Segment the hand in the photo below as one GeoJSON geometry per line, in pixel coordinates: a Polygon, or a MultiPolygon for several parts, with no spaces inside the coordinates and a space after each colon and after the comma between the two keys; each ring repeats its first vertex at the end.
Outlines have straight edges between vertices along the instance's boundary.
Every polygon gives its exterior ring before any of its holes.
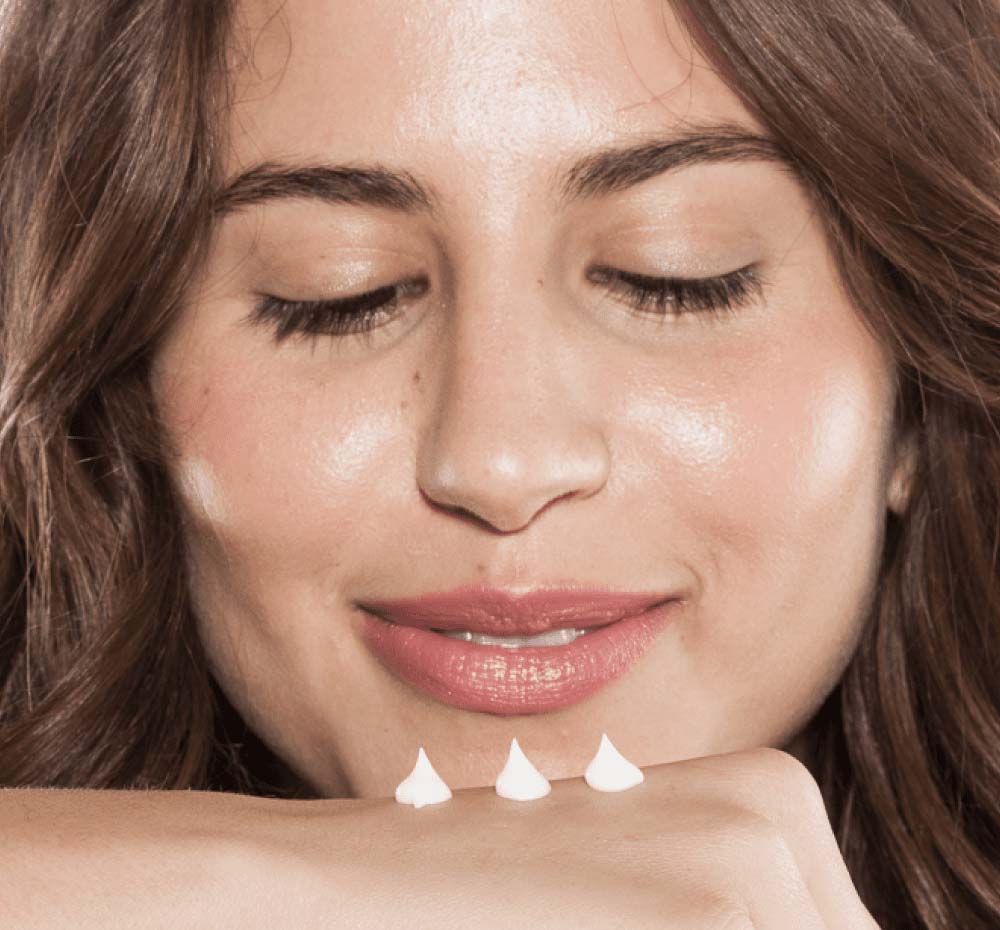
{"type": "Polygon", "coordinates": [[[457,790],[449,802],[416,809],[388,800],[282,802],[292,815],[284,832],[286,862],[296,861],[295,874],[295,896],[307,888],[312,904],[308,914],[296,915],[296,927],[373,927],[442,928],[579,930],[616,927],[644,930],[879,930],[858,897],[829,824],[819,790],[807,768],[789,754],[774,749],[759,749],[647,767],[643,784],[622,793],[597,793],[580,778],[552,781],[552,793],[536,802],[501,799],[491,788],[457,790]],[[355,852],[344,856],[344,842],[355,852]]]}

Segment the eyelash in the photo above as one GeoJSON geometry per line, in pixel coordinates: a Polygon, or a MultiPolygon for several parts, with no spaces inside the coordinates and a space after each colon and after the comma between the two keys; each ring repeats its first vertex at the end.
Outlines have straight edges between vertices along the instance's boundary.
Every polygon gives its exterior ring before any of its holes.
{"type": "MultiPolygon", "coordinates": [[[[614,296],[623,297],[637,316],[669,318],[691,314],[708,321],[730,316],[760,294],[763,282],[753,264],[720,276],[707,278],[675,278],[650,276],[603,267],[593,268],[587,278],[614,296]]],[[[322,335],[339,336],[354,334],[365,336],[378,327],[380,318],[393,316],[402,300],[423,296],[430,285],[426,278],[418,278],[386,286],[355,296],[322,301],[289,301],[270,295],[261,295],[250,317],[250,323],[271,327],[276,342],[280,343],[292,336],[310,340],[322,335]]]]}

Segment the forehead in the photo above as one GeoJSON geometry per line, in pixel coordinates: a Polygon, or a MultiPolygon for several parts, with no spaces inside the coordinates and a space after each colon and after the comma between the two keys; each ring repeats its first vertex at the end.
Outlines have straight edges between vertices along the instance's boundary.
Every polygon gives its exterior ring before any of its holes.
{"type": "Polygon", "coordinates": [[[659,0],[427,0],[403,3],[391,0],[247,0],[238,5],[232,43],[236,92],[231,113],[227,174],[232,175],[268,158],[308,158],[393,162],[421,175],[482,186],[503,174],[541,171],[572,153],[635,139],[692,121],[723,121],[761,129],[694,47],[668,4],[659,0]]]}

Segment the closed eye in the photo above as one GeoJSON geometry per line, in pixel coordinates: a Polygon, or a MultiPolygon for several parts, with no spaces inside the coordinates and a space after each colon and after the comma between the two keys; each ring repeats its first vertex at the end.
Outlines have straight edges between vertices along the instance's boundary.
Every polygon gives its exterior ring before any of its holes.
{"type": "Polygon", "coordinates": [[[365,334],[394,318],[402,299],[421,297],[430,287],[426,276],[394,284],[388,285],[361,294],[319,301],[290,301],[271,295],[261,295],[248,319],[251,324],[265,326],[271,329],[276,342],[280,343],[292,336],[305,338],[323,335],[340,336],[354,333],[365,334]]]}
{"type": "MultiPolygon", "coordinates": [[[[723,275],[703,278],[663,277],[645,275],[598,265],[587,272],[587,279],[614,297],[623,300],[637,315],[662,319],[691,314],[704,319],[714,319],[734,313],[761,293],[763,283],[755,265],[749,265],[723,275]]],[[[350,296],[319,301],[292,301],[265,294],[260,295],[248,318],[249,323],[271,328],[276,344],[293,337],[314,338],[321,335],[342,336],[353,334],[365,335],[392,320],[398,314],[402,301],[423,297],[431,287],[427,276],[422,276],[350,296]]]]}
{"type": "Polygon", "coordinates": [[[588,279],[614,296],[621,297],[639,313],[663,317],[674,317],[690,314],[712,319],[731,314],[761,294],[763,283],[755,265],[751,264],[719,276],[700,278],[666,277],[651,276],[599,266],[588,271],[588,279]]]}

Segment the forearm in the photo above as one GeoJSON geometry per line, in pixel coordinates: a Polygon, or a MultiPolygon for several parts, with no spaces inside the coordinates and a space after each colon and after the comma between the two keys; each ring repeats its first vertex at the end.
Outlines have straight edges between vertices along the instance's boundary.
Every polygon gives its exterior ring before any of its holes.
{"type": "Polygon", "coordinates": [[[265,879],[273,880],[275,864],[263,839],[282,802],[230,794],[190,791],[146,791],[1,789],[0,798],[0,925],[25,930],[100,930],[199,927],[250,929],[275,926],[268,913],[273,897],[265,879]]]}

